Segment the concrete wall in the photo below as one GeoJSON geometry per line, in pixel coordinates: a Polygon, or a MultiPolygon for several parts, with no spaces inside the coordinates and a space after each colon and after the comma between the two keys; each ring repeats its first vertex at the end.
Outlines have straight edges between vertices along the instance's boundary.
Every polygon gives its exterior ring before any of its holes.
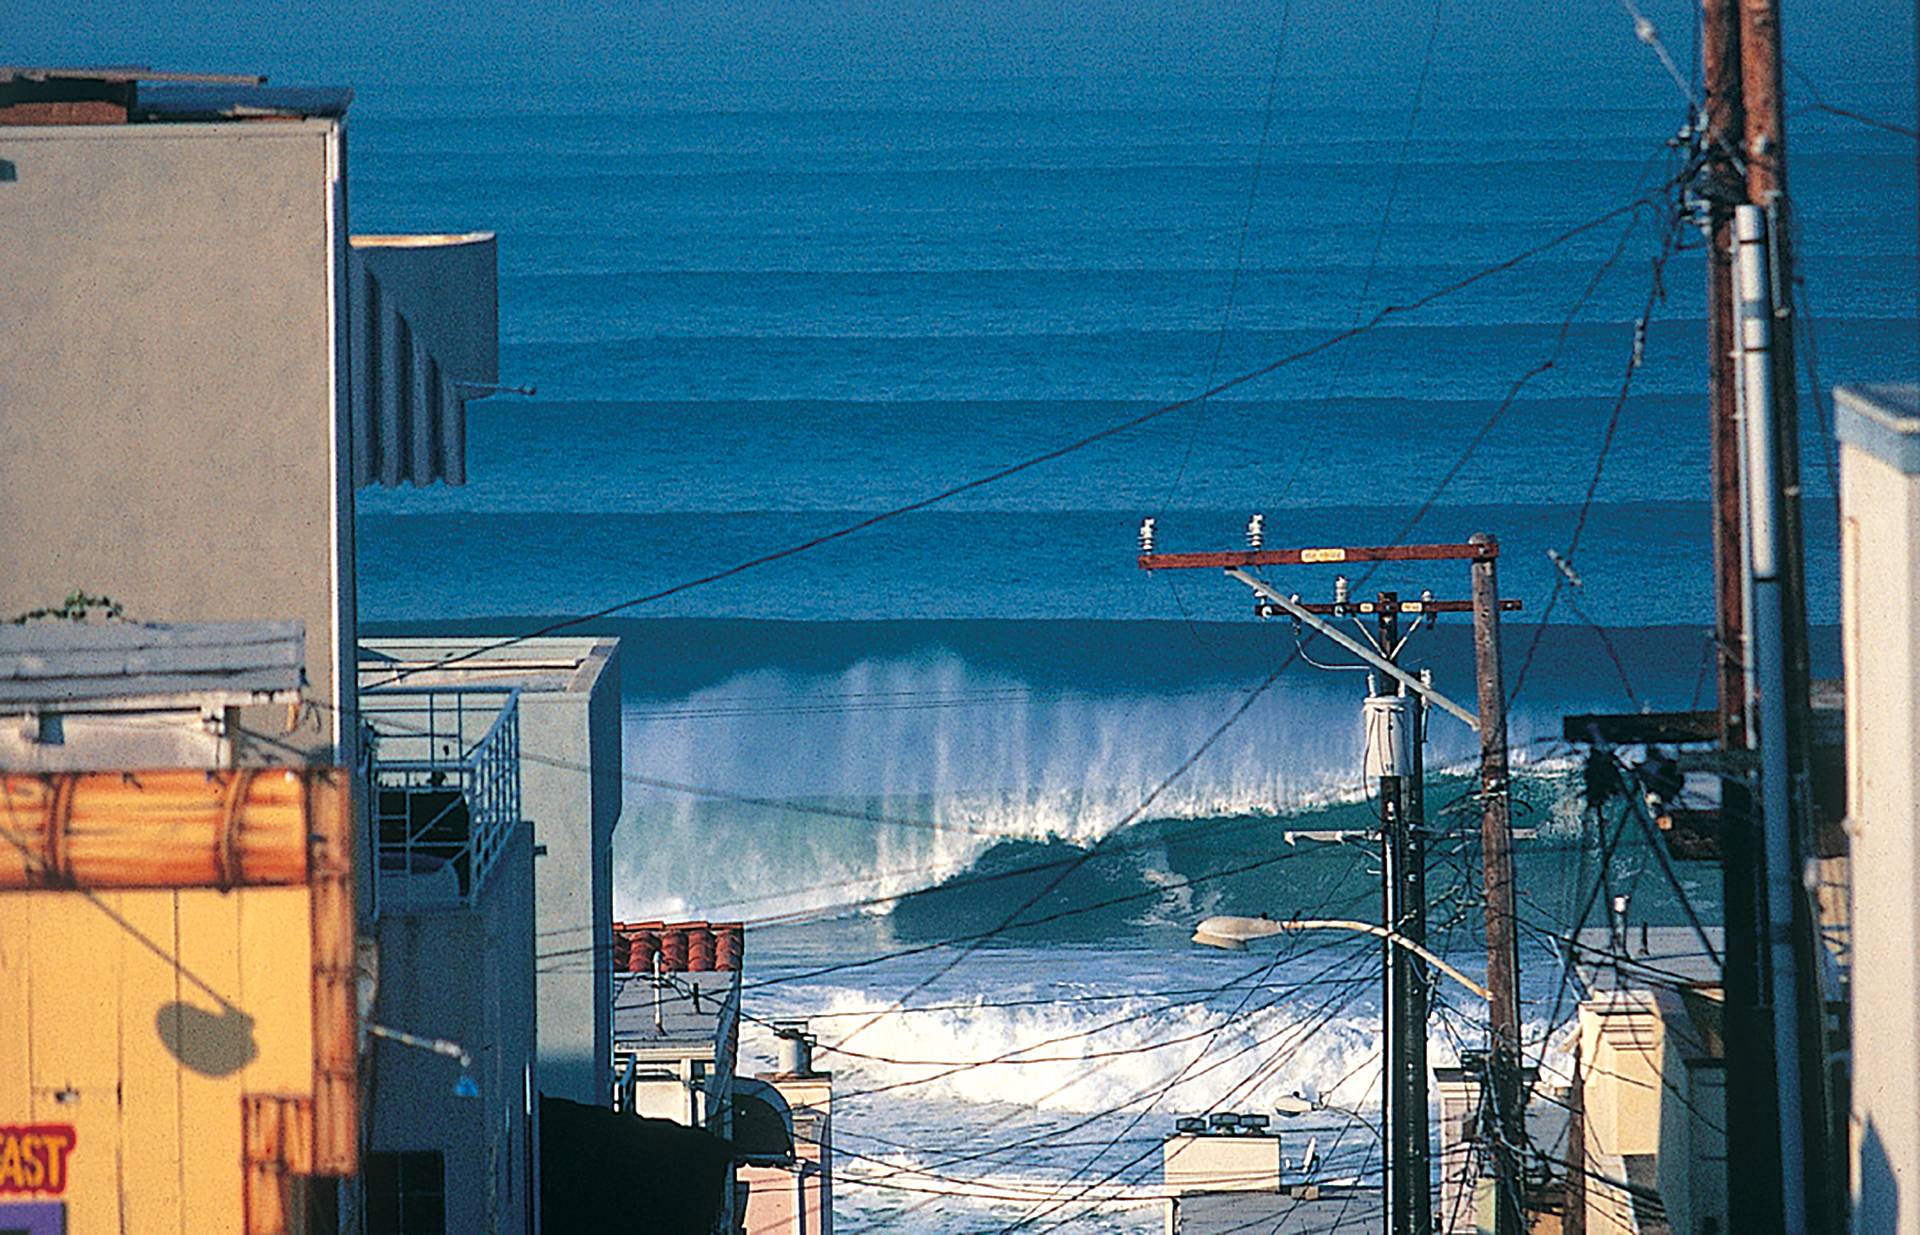
{"type": "Polygon", "coordinates": [[[533,967],[533,863],[529,828],[515,829],[475,907],[386,916],[378,923],[379,983],[371,1020],[406,1032],[458,1042],[471,1050],[479,1098],[457,1097],[458,1063],[445,1056],[379,1039],[369,1041],[374,1076],[367,1091],[366,1112],[373,1152],[441,1149],[446,1155],[447,1232],[533,1232],[537,1198],[533,1079],[537,1053],[533,967]]]}
{"type": "Polygon", "coordinates": [[[535,843],[545,850],[535,861],[539,970],[542,1092],[593,1105],[608,1105],[611,1086],[611,949],[613,838],[622,803],[619,677],[615,643],[598,643],[582,672],[589,685],[586,693],[522,693],[522,809],[533,824],[535,843]]]}
{"type": "Polygon", "coordinates": [[[762,1074],[757,1078],[772,1085],[787,1102],[793,1125],[793,1162],[783,1165],[740,1165],[736,1176],[748,1186],[747,1205],[743,1219],[745,1235],[832,1235],[831,1074],[817,1073],[804,1075],[762,1074]]]}
{"type": "Polygon", "coordinates": [[[1627,989],[1599,993],[1579,1005],[1581,1080],[1585,1141],[1578,1159],[1587,1165],[1585,1219],[1588,1235],[1633,1235],[1641,1229],[1633,1196],[1615,1180],[1655,1189],[1673,1232],[1727,1231],[1727,1166],[1724,1062],[1712,1054],[1698,1026],[1696,1012],[1716,1000],[1659,989],[1627,989]],[[1650,1174],[1636,1175],[1635,1161],[1651,1163],[1650,1174]]]}
{"type": "MultiPolygon", "coordinates": [[[[481,681],[520,685],[521,811],[533,826],[541,1093],[597,1106],[610,1104],[612,1045],[611,929],[613,888],[612,837],[622,809],[622,756],[618,644],[615,640],[556,637],[522,641],[406,680],[419,686],[481,681]]],[[[412,665],[486,649],[493,639],[373,638],[366,648],[412,665]]],[[[362,673],[369,682],[391,676],[391,671],[369,659],[362,673]]]]}
{"type": "MultiPolygon", "coordinates": [[[[340,123],[309,121],[0,128],[0,237],[0,582],[0,619],[57,601],[76,588],[113,597],[136,620],[300,619],[306,627],[309,697],[330,707],[309,713],[287,740],[314,752],[333,745],[354,645],[353,554],[343,359],[345,230],[340,123]]],[[[250,726],[278,731],[286,715],[251,716],[250,726]]]]}
{"type": "Polygon", "coordinates": [[[1920,1233],[1920,894],[1920,625],[1920,389],[1836,392],[1836,425],[1842,444],[1840,468],[1842,615],[1853,915],[1851,1156],[1854,1230],[1884,1235],[1920,1233]]]}

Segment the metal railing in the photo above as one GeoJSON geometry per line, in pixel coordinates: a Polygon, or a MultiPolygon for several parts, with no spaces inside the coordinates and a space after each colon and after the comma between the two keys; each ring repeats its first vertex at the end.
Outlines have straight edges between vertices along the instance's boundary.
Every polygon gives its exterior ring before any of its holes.
{"type": "Polygon", "coordinates": [[[369,741],[373,800],[369,851],[375,856],[375,913],[472,904],[482,889],[521,814],[517,687],[476,685],[459,687],[382,687],[361,691],[360,708],[369,741]]]}

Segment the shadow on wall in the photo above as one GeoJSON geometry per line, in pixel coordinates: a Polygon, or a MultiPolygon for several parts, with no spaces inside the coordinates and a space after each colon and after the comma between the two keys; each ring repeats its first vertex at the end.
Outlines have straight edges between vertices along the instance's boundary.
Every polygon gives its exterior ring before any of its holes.
{"type": "Polygon", "coordinates": [[[228,1004],[217,1013],[182,1002],[176,1001],[162,1006],[156,1014],[156,1030],[164,1045],[184,1066],[201,1075],[219,1077],[231,1075],[253,1061],[259,1052],[254,1036],[254,1019],[228,1004]]]}
{"type": "Polygon", "coordinates": [[[1896,1174],[1875,1126],[1869,1121],[1861,1144],[1857,1166],[1858,1192],[1854,1216],[1854,1229],[1861,1232],[1897,1230],[1899,1217],[1899,1186],[1896,1174]]]}

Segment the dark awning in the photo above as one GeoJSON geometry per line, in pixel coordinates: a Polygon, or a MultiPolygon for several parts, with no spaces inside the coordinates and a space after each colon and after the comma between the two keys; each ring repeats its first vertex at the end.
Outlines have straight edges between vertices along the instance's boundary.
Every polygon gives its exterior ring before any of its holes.
{"type": "Polygon", "coordinates": [[[547,1235],[709,1235],[721,1210],[732,1146],[710,1133],[671,1122],[545,1096],[541,1101],[542,1225],[547,1235]]]}

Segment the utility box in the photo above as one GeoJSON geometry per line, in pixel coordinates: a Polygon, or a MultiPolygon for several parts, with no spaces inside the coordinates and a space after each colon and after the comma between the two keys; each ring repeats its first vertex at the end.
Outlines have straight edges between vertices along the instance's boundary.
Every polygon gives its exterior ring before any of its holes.
{"type": "Polygon", "coordinates": [[[1169,1195],[1229,1191],[1276,1192],[1281,1188],[1282,1164],[1281,1137],[1270,1134],[1182,1134],[1171,1135],[1163,1145],[1163,1184],[1169,1195]]]}
{"type": "Polygon", "coordinates": [[[1415,698],[1407,695],[1370,695],[1364,702],[1365,747],[1364,770],[1369,782],[1385,777],[1404,777],[1412,775],[1412,756],[1415,698]]]}

